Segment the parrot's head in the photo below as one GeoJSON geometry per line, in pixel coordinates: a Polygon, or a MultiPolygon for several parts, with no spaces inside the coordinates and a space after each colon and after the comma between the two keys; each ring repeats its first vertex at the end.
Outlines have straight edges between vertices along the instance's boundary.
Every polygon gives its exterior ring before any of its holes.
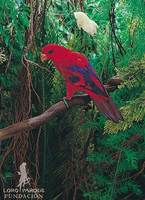
{"type": "Polygon", "coordinates": [[[45,45],[43,48],[42,46],[41,53],[41,61],[43,62],[48,60],[52,60],[54,62],[59,61],[59,60],[64,58],[69,55],[70,51],[70,50],[65,48],[65,47],[55,44],[49,44],[45,45]]]}

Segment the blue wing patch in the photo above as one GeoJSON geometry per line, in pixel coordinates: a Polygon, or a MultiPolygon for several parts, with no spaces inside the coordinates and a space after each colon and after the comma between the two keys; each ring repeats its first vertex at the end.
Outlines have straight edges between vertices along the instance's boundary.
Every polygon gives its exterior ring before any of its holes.
{"type": "Polygon", "coordinates": [[[80,78],[77,76],[70,76],[69,79],[71,82],[72,83],[76,83],[80,81],[80,78]]]}
{"type": "MultiPolygon", "coordinates": [[[[80,87],[84,87],[84,88],[88,86],[87,90],[88,89],[89,89],[95,93],[100,95],[107,96],[108,96],[106,92],[104,91],[106,90],[101,90],[96,84],[93,80],[92,82],[91,76],[95,77],[97,80],[97,81],[101,82],[100,81],[95,72],[92,66],[90,65],[88,65],[88,66],[84,68],[77,66],[71,66],[70,68],[72,72],[78,72],[82,74],[83,76],[84,82],[85,80],[86,85],[80,87]]],[[[74,76],[73,75],[73,79],[71,76],[71,81],[77,82],[79,81],[78,78],[80,77],[74,76]]]]}
{"type": "Polygon", "coordinates": [[[96,75],[94,71],[92,70],[94,70],[92,66],[89,64],[88,66],[84,68],[77,66],[71,66],[70,69],[74,72],[79,72],[84,75],[87,73],[88,75],[88,72],[91,76],[92,75],[96,77],[96,75]]]}

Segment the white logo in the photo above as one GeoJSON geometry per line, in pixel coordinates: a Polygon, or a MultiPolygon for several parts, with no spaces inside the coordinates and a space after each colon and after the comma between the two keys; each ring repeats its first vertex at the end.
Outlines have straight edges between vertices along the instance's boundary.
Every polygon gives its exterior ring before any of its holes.
{"type": "Polygon", "coordinates": [[[16,186],[19,187],[20,191],[23,186],[24,188],[26,184],[29,184],[30,186],[30,179],[27,174],[26,167],[26,163],[24,162],[20,165],[19,169],[21,170],[17,173],[20,175],[19,184],[16,186]]]}
{"type": "Polygon", "coordinates": [[[38,199],[36,200],[41,199],[39,200],[43,199],[44,192],[45,192],[43,188],[32,188],[28,187],[30,188],[25,188],[25,185],[28,184],[30,185],[30,178],[28,176],[26,166],[26,162],[24,162],[20,165],[19,170],[19,172],[17,172],[20,176],[19,181],[19,185],[18,183],[17,188],[3,188],[3,196],[5,200],[10,199],[38,199]]]}

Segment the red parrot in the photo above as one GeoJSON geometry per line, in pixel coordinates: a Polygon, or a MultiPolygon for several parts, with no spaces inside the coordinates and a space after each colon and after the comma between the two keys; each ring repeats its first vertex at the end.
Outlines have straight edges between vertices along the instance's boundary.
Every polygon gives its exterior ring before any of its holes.
{"type": "Polygon", "coordinates": [[[122,115],[113,102],[111,97],[108,94],[105,88],[101,82],[96,74],[95,70],[93,68],[90,64],[87,58],[82,54],[81,53],[72,51],[62,46],[55,44],[47,44],[42,48],[41,55],[41,59],[42,61],[51,60],[56,68],[60,73],[63,77],[66,83],[66,88],[67,92],[66,99],[70,100],[75,93],[80,91],[85,93],[89,95],[92,100],[94,100],[99,110],[100,111],[109,119],[116,123],[123,119],[122,115]]]}

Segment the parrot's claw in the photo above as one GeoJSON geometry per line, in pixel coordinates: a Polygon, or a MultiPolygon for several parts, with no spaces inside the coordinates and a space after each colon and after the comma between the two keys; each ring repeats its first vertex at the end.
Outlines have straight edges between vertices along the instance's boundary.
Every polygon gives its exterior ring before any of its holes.
{"type": "Polygon", "coordinates": [[[69,104],[68,106],[67,98],[65,97],[63,97],[63,101],[67,109],[69,109],[69,104]]]}

